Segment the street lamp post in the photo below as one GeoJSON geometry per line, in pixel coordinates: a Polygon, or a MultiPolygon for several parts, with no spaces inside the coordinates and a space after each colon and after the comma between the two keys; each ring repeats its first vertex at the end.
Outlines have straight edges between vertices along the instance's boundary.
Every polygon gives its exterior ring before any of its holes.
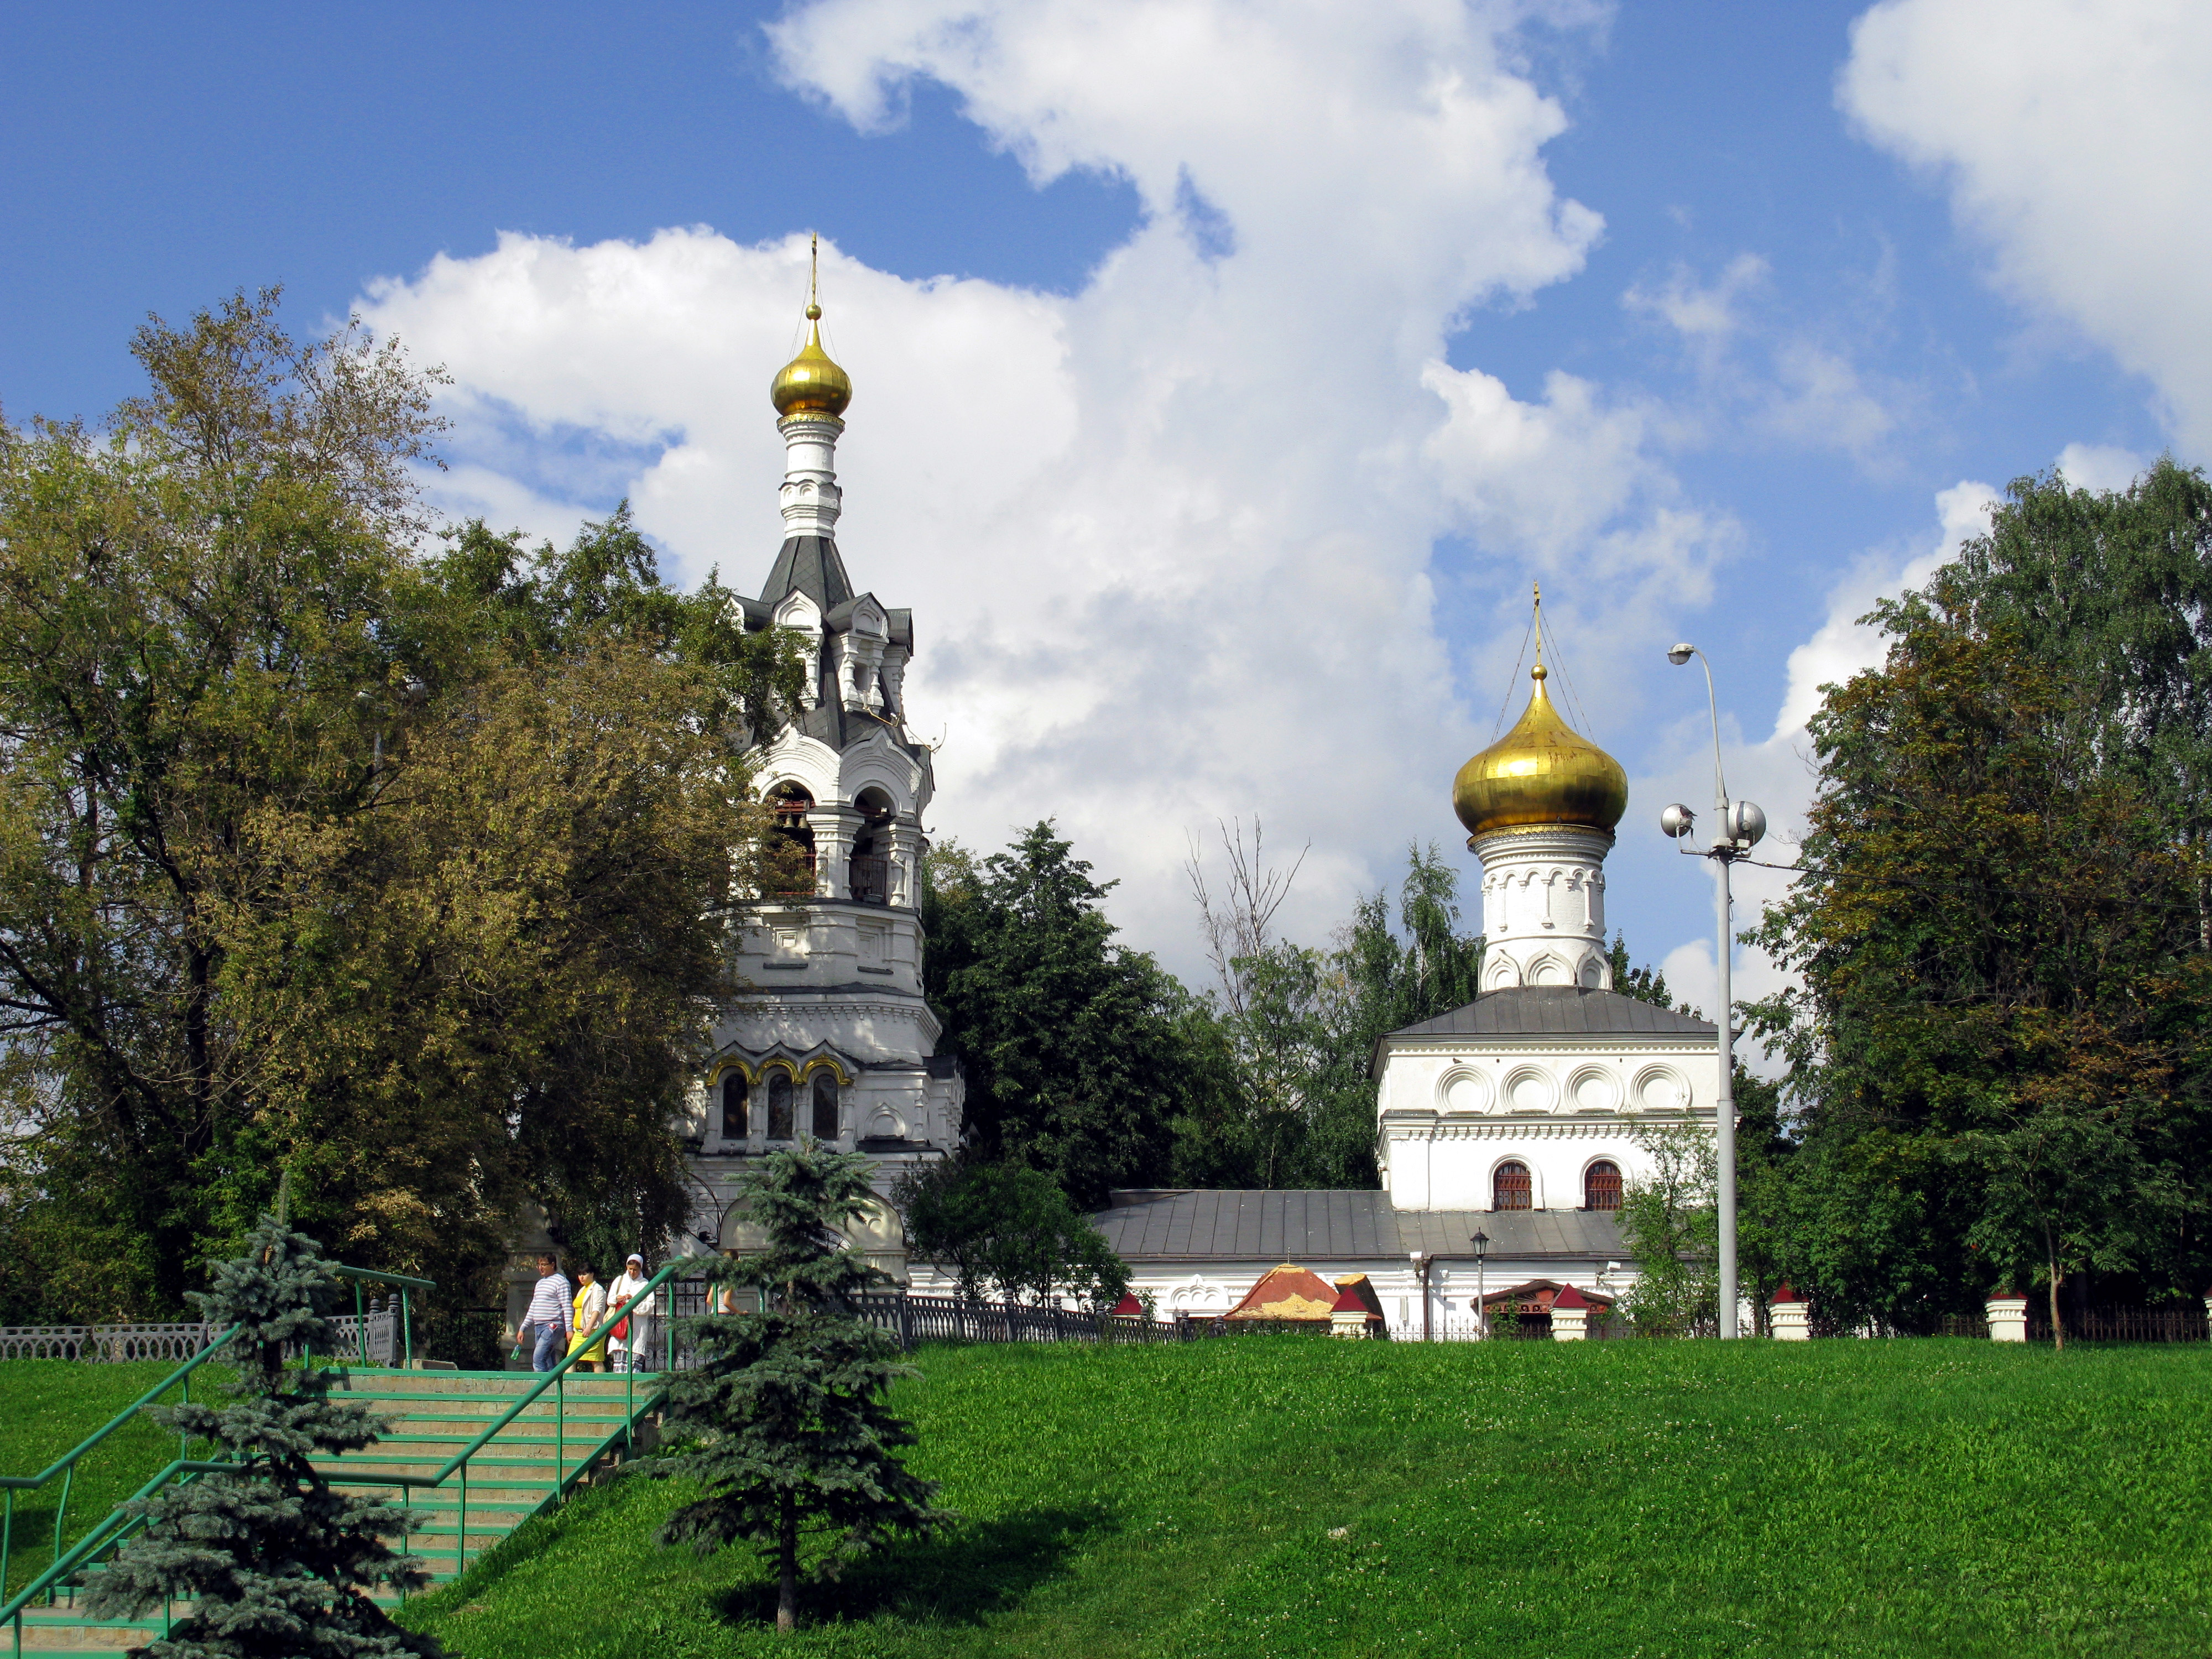
{"type": "Polygon", "coordinates": [[[1490,1241],[1486,1232],[1478,1228],[1470,1239],[1478,1271],[1477,1319],[1478,1340],[1487,1339],[1488,1328],[1485,1267],[1487,1249],[1490,1241]]]}
{"type": "Polygon", "coordinates": [[[1731,866],[1761,840],[1767,826],[1763,811],[1751,801],[1729,801],[1723,778],[1717,704],[1709,659],[1693,644],[1678,642],[1666,654],[1679,667],[1696,655],[1705,672],[1713,726],[1715,756],[1715,822],[1711,843],[1701,854],[1681,845],[1694,831],[1695,814],[1679,803],[1665,807],[1659,820],[1662,830],[1685,854],[1708,857],[1717,866],[1719,1082],[1716,1103],[1718,1304],[1719,1334],[1724,1340],[1738,1338],[1737,1206],[1735,1106],[1733,1094],[1731,866]]]}

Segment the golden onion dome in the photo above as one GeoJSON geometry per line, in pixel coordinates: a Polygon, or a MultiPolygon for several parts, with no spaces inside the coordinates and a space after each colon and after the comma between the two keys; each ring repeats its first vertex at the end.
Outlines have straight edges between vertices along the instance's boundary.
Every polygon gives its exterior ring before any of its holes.
{"type": "Polygon", "coordinates": [[[850,377],[823,350],[817,322],[822,313],[818,303],[810,301],[805,313],[809,324],[808,339],[801,351],[775,376],[770,387],[771,399],[780,417],[799,414],[842,415],[852,398],[850,377]]]}
{"type": "Polygon", "coordinates": [[[1547,693],[1547,672],[1540,659],[1530,672],[1534,687],[1526,711],[1503,738],[1468,760],[1458,771],[1453,791],[1454,809],[1472,838],[1496,830],[1572,824],[1610,832],[1626,811],[1629,790],[1624,769],[1609,755],[1572,730],[1558,714],[1547,693]]]}

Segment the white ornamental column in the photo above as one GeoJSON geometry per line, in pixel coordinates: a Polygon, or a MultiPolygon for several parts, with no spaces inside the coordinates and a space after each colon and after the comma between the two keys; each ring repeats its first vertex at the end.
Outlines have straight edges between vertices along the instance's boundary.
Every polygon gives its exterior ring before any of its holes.
{"type": "Polygon", "coordinates": [[[1522,985],[1579,986],[1585,988],[1612,989],[1611,966],[1605,938],[1603,861],[1615,838],[1607,831],[1580,826],[1557,824],[1501,830],[1471,838],[1469,845],[1483,865],[1484,991],[1522,985]]]}
{"type": "Polygon", "coordinates": [[[864,817],[858,811],[843,807],[817,807],[808,813],[808,823],[813,832],[817,866],[817,895],[832,899],[850,898],[849,862],[854,841],[864,817]]]}
{"type": "Polygon", "coordinates": [[[918,881],[915,875],[925,843],[918,825],[896,818],[878,837],[878,847],[887,847],[888,868],[887,900],[891,906],[912,908],[918,902],[918,881]]]}
{"type": "Polygon", "coordinates": [[[2023,1294],[2000,1292],[1987,1297],[1985,1310],[1991,1340],[2000,1342],[2024,1343],[2027,1341],[2027,1297],[2023,1294]]]}
{"type": "Polygon", "coordinates": [[[801,411],[779,420],[778,428],[787,441],[787,473],[779,496],[787,538],[811,536],[834,538],[836,524],[842,509],[842,491],[836,479],[835,447],[845,424],[836,416],[818,411],[801,411]]]}

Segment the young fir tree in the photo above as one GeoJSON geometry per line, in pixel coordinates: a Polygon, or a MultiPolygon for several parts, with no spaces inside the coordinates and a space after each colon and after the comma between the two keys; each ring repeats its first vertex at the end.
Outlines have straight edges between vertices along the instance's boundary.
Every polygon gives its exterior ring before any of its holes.
{"type": "Polygon", "coordinates": [[[155,1659],[380,1659],[441,1654],[438,1642],[397,1626],[368,1595],[380,1582],[411,1591],[430,1582],[418,1559],[397,1553],[386,1540],[404,1536],[410,1516],[398,1505],[334,1492],[311,1460],[364,1448],[380,1438],[380,1422],[369,1407],[331,1401],[328,1370],[284,1370],[284,1347],[328,1353],[333,1333],[319,1310],[337,1285],[316,1243],[277,1217],[263,1216],[242,1258],[215,1265],[211,1291],[190,1293],[214,1327],[240,1327],[227,1353],[237,1370],[230,1405],[188,1404],[149,1410],[165,1429],[216,1442],[211,1459],[235,1466],[133,1504],[147,1524],[92,1583],[88,1602],[95,1617],[136,1617],[169,1597],[195,1604],[168,1637],[137,1651],[155,1659]]]}
{"type": "Polygon", "coordinates": [[[816,1570],[824,1578],[896,1532],[926,1535],[955,1518],[932,1504],[937,1485],[910,1474],[894,1453],[916,1442],[909,1425],[889,1413],[884,1398],[891,1381],[908,1373],[889,1334],[852,1316],[850,1298],[887,1280],[847,1245],[836,1229],[866,1214],[873,1203],[866,1159],[809,1145],[771,1155],[741,1177],[741,1202],[768,1243],[759,1253],[715,1263],[709,1278],[729,1289],[757,1290],[761,1311],[710,1315],[687,1323],[700,1363],[672,1379],[666,1427],[690,1449],[652,1465],[655,1474],[696,1477],[708,1495],[678,1510],[662,1530],[663,1543],[689,1540],[704,1555],[741,1538],[771,1551],[778,1565],[778,1631],[794,1626],[801,1533],[842,1533],[816,1570]]]}

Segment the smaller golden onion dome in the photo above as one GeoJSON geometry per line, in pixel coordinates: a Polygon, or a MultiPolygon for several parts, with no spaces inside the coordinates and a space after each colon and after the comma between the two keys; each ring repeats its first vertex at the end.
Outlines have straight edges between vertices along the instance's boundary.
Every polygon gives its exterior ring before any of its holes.
{"type": "Polygon", "coordinates": [[[1572,730],[1556,712],[1546,689],[1547,672],[1540,659],[1530,672],[1534,687],[1528,706],[1516,723],[1501,739],[1468,761],[1458,771],[1453,791],[1454,809],[1472,838],[1496,830],[1567,824],[1610,831],[1627,809],[1628,787],[1624,769],[1609,755],[1572,730]]]}
{"type": "Polygon", "coordinates": [[[853,392],[849,376],[823,350],[818,324],[823,313],[818,302],[816,268],[818,264],[818,238],[811,256],[810,298],[805,314],[809,323],[808,337],[801,351],[775,376],[770,387],[771,400],[780,417],[798,414],[817,414],[840,417],[849,404],[853,392]]]}
{"type": "Polygon", "coordinates": [[[810,303],[806,313],[810,322],[809,337],[802,351],[776,374],[770,386],[771,400],[780,417],[803,413],[841,416],[849,404],[853,391],[848,375],[822,349],[817,322],[821,313],[818,305],[810,303]]]}

